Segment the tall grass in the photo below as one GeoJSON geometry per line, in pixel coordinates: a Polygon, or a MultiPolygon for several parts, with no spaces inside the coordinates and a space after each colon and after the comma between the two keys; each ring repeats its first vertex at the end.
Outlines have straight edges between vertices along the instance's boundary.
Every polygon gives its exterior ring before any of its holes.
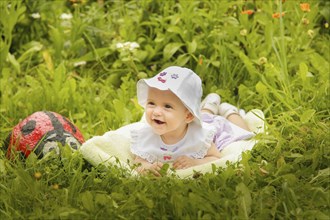
{"type": "Polygon", "coordinates": [[[135,86],[137,79],[150,76],[170,65],[182,65],[194,70],[202,77],[204,93],[217,92],[223,99],[247,110],[258,108],[266,112],[267,134],[259,136],[260,141],[251,152],[244,154],[241,163],[227,165],[226,169],[216,167],[212,174],[197,175],[192,179],[179,179],[166,176],[159,178],[146,177],[132,178],[129,172],[117,167],[89,167],[78,152],[72,152],[64,146],[60,157],[50,154],[39,161],[33,154],[24,162],[6,160],[4,152],[6,147],[1,144],[0,163],[0,213],[1,219],[157,219],[326,219],[330,217],[329,181],[330,177],[329,102],[329,3],[325,1],[226,1],[176,1],[172,0],[114,1],[99,0],[55,1],[0,1],[1,12],[0,91],[1,96],[0,115],[1,120],[0,141],[4,140],[15,125],[33,112],[44,110],[55,111],[69,118],[82,132],[87,139],[138,120],[142,114],[142,109],[137,105],[135,86]],[[127,47],[118,48],[118,43],[137,42],[139,47],[131,50],[127,47]],[[301,8],[301,3],[309,3],[310,10],[301,8]]]}

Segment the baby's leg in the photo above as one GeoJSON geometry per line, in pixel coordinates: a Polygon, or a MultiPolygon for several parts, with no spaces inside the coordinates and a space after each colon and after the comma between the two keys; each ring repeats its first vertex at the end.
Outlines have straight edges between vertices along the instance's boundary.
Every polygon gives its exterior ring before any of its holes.
{"type": "Polygon", "coordinates": [[[221,103],[221,99],[219,95],[215,93],[209,93],[204,99],[201,104],[201,110],[202,112],[206,112],[211,114],[220,115],[224,117],[236,125],[246,130],[250,131],[250,130],[247,124],[240,114],[238,108],[228,103],[221,103]]]}
{"type": "Polygon", "coordinates": [[[235,113],[231,114],[226,118],[226,119],[230,121],[234,124],[248,131],[250,131],[250,130],[247,124],[239,114],[235,113]]]}
{"type": "Polygon", "coordinates": [[[238,108],[228,103],[221,103],[219,106],[219,115],[223,116],[224,117],[231,122],[236,125],[248,131],[250,131],[250,130],[247,124],[240,114],[238,108]]]}

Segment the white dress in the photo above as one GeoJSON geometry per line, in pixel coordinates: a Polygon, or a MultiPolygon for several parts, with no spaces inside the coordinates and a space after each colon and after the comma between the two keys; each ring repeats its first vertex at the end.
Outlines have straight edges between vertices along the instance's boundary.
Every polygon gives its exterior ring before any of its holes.
{"type": "Polygon", "coordinates": [[[245,130],[237,126],[221,116],[204,113],[202,115],[202,126],[194,122],[189,124],[187,132],[183,139],[172,145],[168,145],[164,143],[159,135],[155,134],[150,126],[145,122],[141,122],[141,125],[131,131],[131,152],[136,155],[146,160],[151,163],[158,161],[161,162],[173,162],[177,157],[185,155],[192,158],[197,159],[204,158],[213,141],[218,150],[221,151],[228,145],[236,141],[249,139],[255,135],[254,133],[245,130]]]}
{"type": "Polygon", "coordinates": [[[151,163],[158,161],[164,163],[173,162],[177,157],[185,155],[192,158],[197,159],[204,158],[207,152],[210,147],[214,137],[216,131],[215,127],[207,124],[199,125],[193,121],[192,123],[188,124],[188,128],[186,133],[184,137],[178,142],[172,145],[168,145],[164,143],[159,135],[155,134],[150,126],[146,123],[141,123],[140,127],[131,131],[131,152],[136,155],[146,160],[151,163]]]}

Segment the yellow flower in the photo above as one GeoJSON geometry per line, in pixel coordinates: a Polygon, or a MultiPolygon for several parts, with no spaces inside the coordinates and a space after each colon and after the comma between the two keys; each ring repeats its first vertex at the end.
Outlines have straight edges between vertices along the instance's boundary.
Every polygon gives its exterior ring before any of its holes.
{"type": "Polygon", "coordinates": [[[59,189],[59,185],[55,183],[55,184],[52,185],[52,188],[55,190],[59,189]]]}
{"type": "Polygon", "coordinates": [[[35,172],[34,175],[35,179],[37,180],[41,179],[42,175],[40,172],[35,172]]]}

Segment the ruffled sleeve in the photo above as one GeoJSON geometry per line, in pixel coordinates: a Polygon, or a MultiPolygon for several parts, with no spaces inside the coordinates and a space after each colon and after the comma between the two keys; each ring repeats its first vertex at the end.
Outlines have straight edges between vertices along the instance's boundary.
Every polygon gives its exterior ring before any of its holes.
{"type": "MultiPolygon", "coordinates": [[[[193,137],[198,137],[201,139],[196,143],[200,142],[200,146],[194,151],[190,154],[191,157],[196,159],[200,159],[205,157],[206,156],[208,151],[211,146],[211,144],[214,140],[214,137],[216,133],[216,127],[213,126],[205,123],[202,124],[202,128],[203,129],[199,130],[199,134],[194,134],[193,137]]],[[[198,132],[198,130],[195,131],[198,132]]]]}

